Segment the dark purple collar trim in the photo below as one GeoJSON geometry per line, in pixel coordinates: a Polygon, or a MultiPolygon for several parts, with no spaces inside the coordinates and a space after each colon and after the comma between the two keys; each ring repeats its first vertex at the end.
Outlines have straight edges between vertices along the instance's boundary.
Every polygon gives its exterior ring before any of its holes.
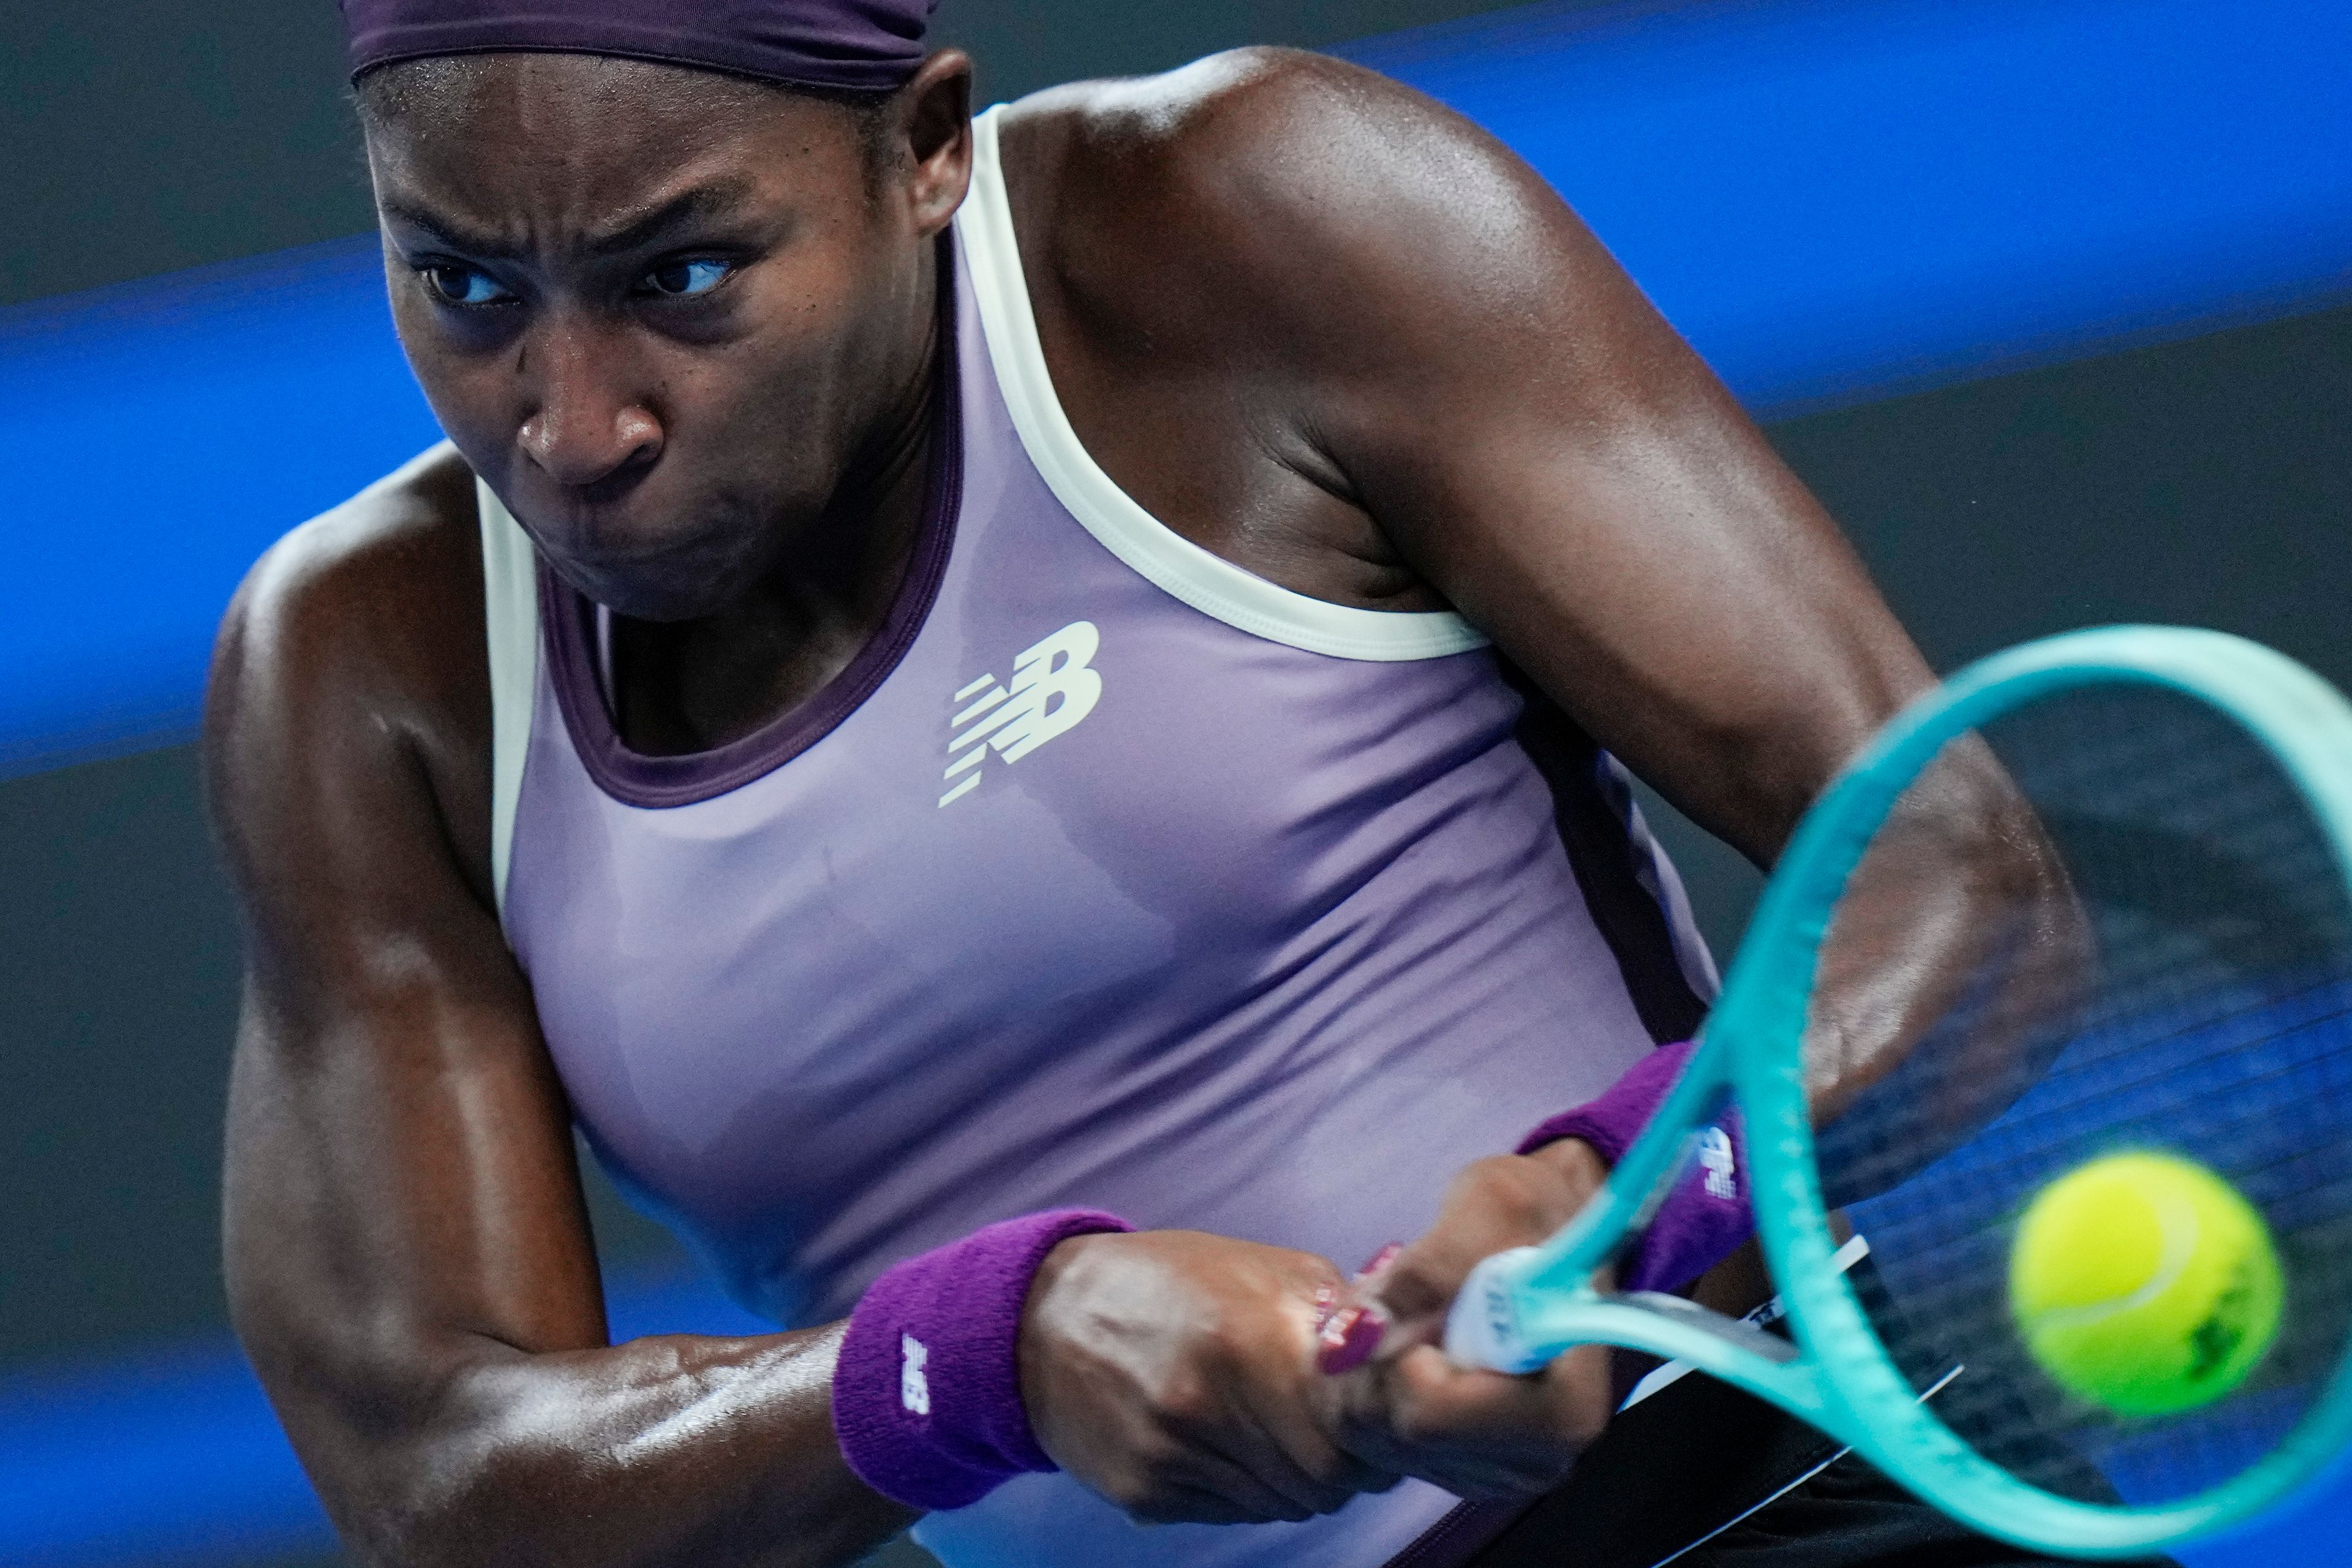
{"type": "Polygon", "coordinates": [[[748,735],[708,752],[654,756],[631,750],[617,734],[598,676],[593,605],[541,564],[539,570],[540,612],[553,689],[573,746],[587,772],[605,793],[629,805],[659,809],[693,804],[728,793],[775,770],[821,740],[866,701],[899,663],[929,615],[950,552],[961,499],[961,410],[951,270],[941,267],[942,321],[925,513],[900,584],[881,626],[848,666],[816,693],[748,735]]]}

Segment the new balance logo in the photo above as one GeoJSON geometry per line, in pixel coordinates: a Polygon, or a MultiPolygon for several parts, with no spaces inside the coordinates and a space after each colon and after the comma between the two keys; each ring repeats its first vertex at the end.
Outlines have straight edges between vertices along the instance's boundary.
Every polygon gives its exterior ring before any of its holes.
{"type": "Polygon", "coordinates": [[[919,1415],[929,1415],[930,1405],[925,1367],[928,1358],[928,1348],[920,1342],[902,1332],[901,1340],[902,1358],[901,1396],[904,1409],[919,1415]]]}
{"type": "Polygon", "coordinates": [[[1728,1133],[1721,1128],[1710,1126],[1700,1134],[1698,1151],[1698,1161],[1705,1173],[1704,1187],[1708,1195],[1728,1201],[1736,1201],[1738,1195],[1736,1176],[1736,1160],[1733,1142],[1728,1133]]]}
{"type": "Polygon", "coordinates": [[[1097,630],[1090,621],[1077,621],[1062,628],[1017,655],[1010,680],[1000,686],[992,674],[984,674],[955,693],[960,707],[950,721],[950,760],[943,777],[949,787],[938,803],[943,808],[979,785],[984,763],[992,751],[1005,763],[1013,763],[1084,720],[1096,705],[1103,689],[1100,675],[1088,665],[1100,645],[1097,630]]]}

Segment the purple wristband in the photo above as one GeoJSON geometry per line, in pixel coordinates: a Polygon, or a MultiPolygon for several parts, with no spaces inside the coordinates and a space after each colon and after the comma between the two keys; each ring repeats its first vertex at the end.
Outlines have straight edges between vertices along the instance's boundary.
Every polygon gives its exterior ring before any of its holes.
{"type": "MultiPolygon", "coordinates": [[[[1738,1248],[1754,1233],[1744,1134],[1736,1107],[1702,1133],[1697,1158],[1661,1204],[1645,1232],[1621,1265],[1620,1288],[1626,1290],[1675,1290],[1686,1286],[1738,1248]]],[[[1565,1137],[1581,1139],[1612,1167],[1650,1121],[1694,1052],[1692,1042],[1660,1047],[1639,1062],[1595,1100],[1544,1121],[1521,1142],[1517,1152],[1523,1154],[1565,1137]]]]}
{"type": "Polygon", "coordinates": [[[832,1419],[840,1447],[853,1471],[873,1489],[905,1505],[934,1510],[966,1506],[1017,1474],[1057,1468],[1035,1442],[1021,1397],[1016,1350],[1023,1310],[1033,1277],[1055,1245],[1075,1236],[1134,1229],[1117,1215],[1066,1208],[1005,1220],[894,1266],[869,1287],[852,1313],[833,1378],[832,1419]]]}

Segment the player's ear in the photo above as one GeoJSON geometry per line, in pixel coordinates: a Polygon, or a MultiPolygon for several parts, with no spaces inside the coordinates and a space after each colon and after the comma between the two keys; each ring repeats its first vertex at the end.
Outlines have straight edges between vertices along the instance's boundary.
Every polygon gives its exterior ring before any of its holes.
{"type": "Polygon", "coordinates": [[[972,74],[971,58],[961,50],[948,49],[932,54],[915,75],[894,97],[890,124],[892,180],[908,206],[908,213],[918,234],[927,237],[942,229],[962,201],[969,184],[971,154],[971,102],[972,74]]]}

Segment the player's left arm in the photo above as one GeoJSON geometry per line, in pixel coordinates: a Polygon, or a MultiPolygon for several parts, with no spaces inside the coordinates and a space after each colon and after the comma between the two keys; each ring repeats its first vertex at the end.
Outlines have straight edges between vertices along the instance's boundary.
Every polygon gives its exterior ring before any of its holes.
{"type": "MultiPolygon", "coordinates": [[[[1297,412],[1321,479],[1361,510],[1404,568],[1467,618],[1597,741],[1696,822],[1769,871],[1803,813],[1840,771],[1934,675],[1837,526],[1722,384],[1563,200],[1525,162],[1477,127],[1411,89],[1337,62],[1288,56],[1276,92],[1326,147],[1311,193],[1278,161],[1257,187],[1265,231],[1253,248],[1287,276],[1259,304],[1287,318],[1286,347],[1315,370],[1298,378],[1297,412]]],[[[2054,949],[2065,889],[2029,814],[1989,752],[1958,748],[1891,821],[1845,905],[1884,918],[1848,921],[1825,948],[1822,997],[1806,1048],[1809,1089],[1824,1120],[1890,1068],[1973,962],[1989,930],[2031,919],[2054,949]]],[[[2008,1081],[1985,1041],[1986,1083],[2008,1081]]]]}
{"type": "Polygon", "coordinates": [[[1721,384],[1556,193],[1499,142],[1426,98],[1356,68],[1318,60],[1285,71],[1288,143],[1319,143],[1325,153],[1229,174],[1227,185],[1254,205],[1252,258],[1280,268],[1255,306],[1286,311],[1285,349],[1312,367],[1297,379],[1297,416],[1328,468],[1314,476],[1363,510],[1405,565],[1474,623],[1599,741],[1695,820],[1767,868],[1824,783],[1931,674],[1834,524],[1721,384]]]}
{"type": "MultiPolygon", "coordinates": [[[[1240,116],[1215,184],[1229,232],[1244,236],[1250,334],[1297,370],[1289,384],[1303,472],[1363,512],[1383,550],[1476,626],[1554,701],[1693,819],[1769,868],[1803,812],[1840,768],[1932,675],[1834,524],[1719,382],[1566,205],[1528,166],[1476,127],[1407,89],[1337,63],[1292,56],[1268,64],[1256,116],[1278,132],[1255,138],[1240,116]]],[[[1373,1368],[1381,1461],[1468,1490],[1520,1490],[1557,1476],[1606,1415],[1608,1384],[1592,1355],[1571,1356],[1538,1381],[1460,1371],[1426,1348],[1373,1368]]],[[[1476,1257],[1545,1235],[1580,1205],[1602,1173],[1588,1149],[1564,1142],[1531,1159],[1498,1157],[1463,1173],[1438,1226],[1407,1252],[1398,1295],[1421,1295],[1424,1328],[1476,1257]]],[[[1954,810],[1932,814],[1922,853],[1972,870],[1954,882],[1951,915],[1963,924],[1986,894],[1971,879],[2040,878],[2034,858],[1975,853],[2003,834],[1998,778],[1957,782],[1954,810]]],[[[1847,1080],[1867,1081],[1923,992],[1857,941],[1832,960],[1847,976],[1835,1009],[1856,1020],[1847,1080]]],[[[1835,1047],[1816,1097],[1841,1093],[1835,1047]]],[[[1557,1110],[1531,1085],[1530,1123],[1557,1110]]]]}

